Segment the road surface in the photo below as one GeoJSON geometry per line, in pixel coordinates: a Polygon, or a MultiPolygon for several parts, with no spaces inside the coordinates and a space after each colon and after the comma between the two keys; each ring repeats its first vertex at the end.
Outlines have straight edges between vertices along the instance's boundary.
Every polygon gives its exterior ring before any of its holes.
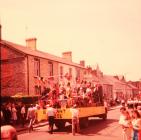
{"type": "Polygon", "coordinates": [[[80,140],[102,140],[122,140],[122,134],[121,129],[118,123],[119,115],[119,108],[118,108],[108,112],[108,119],[105,121],[102,120],[98,118],[90,118],[89,122],[89,126],[87,128],[81,129],[81,133],[74,136],[72,135],[71,130],[71,125],[67,125],[64,129],[60,131],[56,129],[55,130],[54,134],[49,134],[48,131],[48,126],[39,127],[35,129],[32,133],[28,133],[27,131],[20,132],[18,136],[18,140],[80,140]]]}

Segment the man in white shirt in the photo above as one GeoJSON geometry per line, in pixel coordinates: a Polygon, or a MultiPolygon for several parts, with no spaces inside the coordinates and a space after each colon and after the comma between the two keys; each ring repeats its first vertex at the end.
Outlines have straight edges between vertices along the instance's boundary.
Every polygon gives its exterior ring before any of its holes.
{"type": "Polygon", "coordinates": [[[73,107],[73,108],[70,109],[70,111],[72,115],[72,134],[75,135],[75,132],[79,132],[79,128],[80,130],[79,125],[79,111],[76,107],[76,103],[73,107]]]}
{"type": "Polygon", "coordinates": [[[56,110],[51,106],[53,105],[49,105],[47,108],[46,112],[48,117],[49,127],[49,133],[52,134],[53,134],[53,128],[55,116],[56,110]]]}
{"type": "Polygon", "coordinates": [[[33,109],[33,105],[32,103],[28,109],[27,116],[28,121],[29,119],[29,127],[28,125],[29,129],[29,132],[33,131],[33,125],[35,121],[36,117],[36,113],[34,107],[33,109]]]}

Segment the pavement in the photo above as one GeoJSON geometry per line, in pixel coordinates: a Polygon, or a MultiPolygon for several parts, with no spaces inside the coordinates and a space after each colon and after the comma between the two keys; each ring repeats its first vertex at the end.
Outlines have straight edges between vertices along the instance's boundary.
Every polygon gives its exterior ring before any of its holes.
{"type": "MultiPolygon", "coordinates": [[[[48,125],[48,121],[43,121],[39,122],[33,125],[35,126],[32,127],[36,128],[41,127],[47,125],[48,125]]],[[[21,127],[21,125],[13,126],[16,128],[17,132],[28,130],[28,124],[26,124],[25,127],[21,127]]],[[[112,106],[114,107],[110,107],[108,110],[108,111],[120,108],[120,106],[112,106]]]]}

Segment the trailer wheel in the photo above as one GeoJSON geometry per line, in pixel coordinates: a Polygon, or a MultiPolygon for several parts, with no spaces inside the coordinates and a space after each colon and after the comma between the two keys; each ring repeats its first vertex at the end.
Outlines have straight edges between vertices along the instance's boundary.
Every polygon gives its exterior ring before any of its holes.
{"type": "Polygon", "coordinates": [[[66,126],[65,125],[66,122],[62,120],[60,121],[55,121],[55,125],[58,129],[62,129],[66,126]]]}
{"type": "Polygon", "coordinates": [[[106,113],[102,115],[102,119],[105,120],[107,119],[107,113],[106,113]]]}
{"type": "Polygon", "coordinates": [[[80,118],[80,127],[84,128],[88,127],[89,123],[88,117],[84,118],[80,118]]]}

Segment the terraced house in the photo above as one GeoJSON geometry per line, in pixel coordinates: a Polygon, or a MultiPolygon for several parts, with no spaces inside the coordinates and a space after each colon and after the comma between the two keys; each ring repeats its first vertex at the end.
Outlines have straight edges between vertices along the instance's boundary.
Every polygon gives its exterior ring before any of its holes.
{"type": "Polygon", "coordinates": [[[50,84],[56,82],[67,81],[67,80],[71,82],[71,84],[74,84],[77,79],[82,80],[84,76],[85,70],[84,61],[81,61],[80,64],[75,64],[77,63],[72,62],[72,52],[66,52],[62,53],[62,57],[58,57],[51,54],[39,51],[36,47],[36,38],[31,38],[26,40],[26,46],[19,45],[5,40],[1,40],[0,44],[1,50],[1,74],[2,72],[1,79],[1,88],[2,94],[3,96],[8,95],[12,96],[18,93],[22,93],[24,95],[37,95],[41,94],[42,86],[43,83],[45,87],[47,83],[48,84],[50,84]],[[40,84],[40,88],[38,88],[39,86],[40,84]]]}

